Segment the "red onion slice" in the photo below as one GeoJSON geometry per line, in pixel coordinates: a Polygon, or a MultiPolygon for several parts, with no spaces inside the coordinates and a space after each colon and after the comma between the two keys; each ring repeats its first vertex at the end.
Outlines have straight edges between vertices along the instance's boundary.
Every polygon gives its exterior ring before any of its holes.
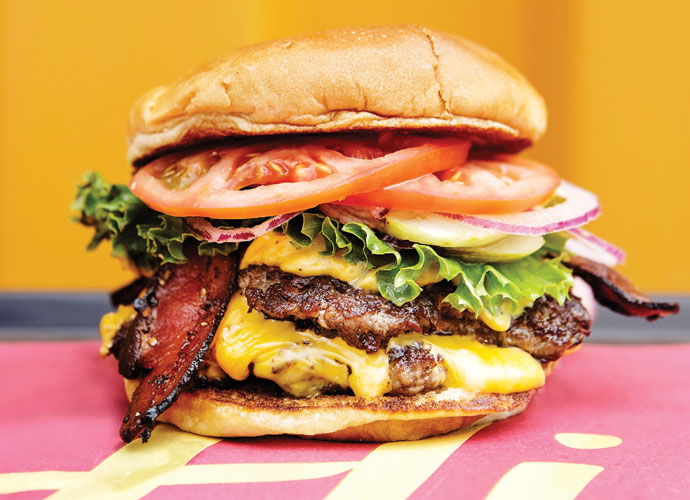
{"type": "Polygon", "coordinates": [[[237,242],[243,242],[252,240],[270,231],[287,222],[298,215],[303,212],[299,211],[280,215],[271,218],[258,225],[251,227],[224,229],[217,228],[205,219],[200,217],[189,217],[185,219],[186,224],[196,233],[208,241],[216,243],[237,242]]]}
{"type": "Polygon", "coordinates": [[[567,232],[574,238],[568,239],[565,246],[567,250],[575,254],[603,264],[612,267],[616,265],[622,264],[625,258],[625,252],[621,249],[610,243],[581,228],[572,228],[567,232]]]}
{"type": "Polygon", "coordinates": [[[578,298],[589,314],[593,325],[597,317],[598,307],[593,291],[589,284],[581,278],[575,275],[571,294],[578,298]]]}
{"type": "Polygon", "coordinates": [[[441,213],[446,217],[461,221],[471,226],[519,235],[541,235],[570,229],[584,225],[599,216],[600,210],[598,199],[594,194],[565,181],[564,180],[554,194],[565,199],[565,201],[557,205],[545,208],[539,206],[524,212],[511,214],[476,216],[469,216],[441,213]]]}

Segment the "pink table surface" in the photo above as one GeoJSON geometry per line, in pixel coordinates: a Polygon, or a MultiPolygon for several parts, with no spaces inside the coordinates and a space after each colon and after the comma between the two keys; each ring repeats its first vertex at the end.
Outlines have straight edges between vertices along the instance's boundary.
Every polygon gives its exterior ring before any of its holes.
{"type": "Polygon", "coordinates": [[[189,436],[166,426],[154,431],[151,443],[124,448],[117,435],[127,405],[113,359],[100,360],[97,342],[2,343],[0,349],[0,495],[23,499],[44,498],[56,492],[55,498],[205,498],[307,498],[458,498],[499,500],[505,498],[690,498],[690,344],[672,345],[623,346],[588,345],[559,364],[527,410],[516,418],[492,424],[472,434],[457,434],[419,442],[388,445],[319,442],[287,437],[269,437],[215,441],[191,438],[200,450],[181,460],[162,439],[181,444],[189,436]],[[122,459],[127,464],[138,461],[152,468],[144,478],[109,464],[122,459]],[[610,437],[569,437],[568,433],[604,435],[610,437]],[[165,475],[151,463],[167,467],[165,475]]]}

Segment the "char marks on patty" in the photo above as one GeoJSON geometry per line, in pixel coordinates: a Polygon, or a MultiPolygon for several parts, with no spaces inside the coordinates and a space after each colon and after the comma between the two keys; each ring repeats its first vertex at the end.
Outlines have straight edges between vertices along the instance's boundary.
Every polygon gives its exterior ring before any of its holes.
{"type": "Polygon", "coordinates": [[[543,296],[514,321],[506,332],[493,331],[468,311],[458,311],[442,300],[455,289],[450,282],[442,282],[426,287],[416,299],[398,307],[377,293],[356,288],[329,276],[303,277],[284,272],[275,267],[253,265],[240,271],[238,279],[239,288],[244,294],[250,307],[273,319],[294,321],[301,328],[309,328],[321,335],[332,338],[338,336],[350,345],[371,352],[386,348],[391,338],[406,333],[434,334],[439,333],[473,335],[483,342],[500,346],[516,346],[544,361],[555,361],[568,349],[580,344],[590,329],[590,318],[579,300],[573,298],[560,305],[551,297],[543,296]]]}
{"type": "Polygon", "coordinates": [[[391,395],[397,395],[410,396],[436,389],[444,385],[448,373],[441,355],[433,352],[429,347],[420,342],[415,343],[401,346],[392,344],[388,349],[389,373],[392,385],[391,395]]]}

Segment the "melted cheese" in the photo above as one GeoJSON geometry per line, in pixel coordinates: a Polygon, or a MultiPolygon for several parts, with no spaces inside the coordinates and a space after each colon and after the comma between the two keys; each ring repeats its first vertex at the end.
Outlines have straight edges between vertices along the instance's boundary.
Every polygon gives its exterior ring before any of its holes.
{"type": "MultiPolygon", "coordinates": [[[[245,298],[237,292],[231,300],[215,338],[214,355],[221,368],[233,379],[243,380],[250,375],[250,364],[254,375],[274,381],[287,392],[299,397],[319,395],[326,386],[350,387],[356,396],[363,397],[381,396],[391,390],[392,385],[388,373],[388,356],[383,350],[370,354],[348,345],[340,338],[328,339],[308,330],[298,330],[292,322],[266,319],[256,311],[249,312],[245,298]]],[[[543,385],[545,376],[540,364],[526,352],[516,348],[504,348],[482,344],[468,336],[404,334],[391,340],[391,345],[402,345],[419,342],[429,346],[442,356],[448,374],[444,387],[460,388],[472,392],[486,392],[509,393],[532,389],[543,385]]]]}
{"type": "Polygon", "coordinates": [[[132,306],[128,306],[120,305],[115,312],[106,313],[102,318],[100,324],[100,332],[102,340],[102,344],[99,352],[102,357],[104,357],[108,355],[113,344],[114,338],[117,332],[123,324],[134,319],[136,315],[136,312],[132,306]]]}
{"type": "MultiPolygon", "coordinates": [[[[343,258],[341,252],[329,257],[320,254],[326,249],[325,241],[321,235],[316,236],[313,244],[307,247],[299,248],[294,246],[290,237],[278,232],[270,232],[252,241],[247,249],[240,265],[241,270],[251,265],[263,265],[277,267],[283,271],[300,276],[313,276],[326,275],[348,283],[352,286],[370,291],[378,291],[376,280],[376,269],[367,270],[363,263],[351,264],[343,258]]],[[[441,281],[437,276],[437,269],[427,268],[416,282],[422,286],[441,281]]]]}
{"type": "Polygon", "coordinates": [[[236,292],[231,300],[216,335],[214,353],[217,363],[234,380],[244,380],[249,376],[251,363],[253,375],[274,381],[287,392],[299,397],[314,396],[320,393],[325,386],[332,385],[352,389],[357,396],[372,397],[384,394],[391,389],[388,373],[388,359],[383,350],[373,354],[349,346],[340,338],[329,339],[308,331],[299,331],[292,322],[266,319],[256,311],[249,312],[245,297],[236,292]]]}
{"type": "MultiPolygon", "coordinates": [[[[487,310],[482,311],[477,318],[486,324],[490,328],[496,331],[507,331],[511,324],[513,317],[510,310],[510,301],[505,301],[502,308],[498,311],[491,313],[487,310]]],[[[520,316],[518,314],[514,316],[520,316]]]]}

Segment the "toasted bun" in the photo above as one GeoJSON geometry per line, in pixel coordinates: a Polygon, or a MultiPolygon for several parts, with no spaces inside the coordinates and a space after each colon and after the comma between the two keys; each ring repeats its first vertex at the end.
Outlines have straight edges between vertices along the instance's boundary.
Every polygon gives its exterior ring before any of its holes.
{"type": "Polygon", "coordinates": [[[492,52],[462,38],[416,26],[391,26],[334,30],[259,44],[234,50],[171,84],[154,88],[140,97],[131,110],[128,157],[136,165],[169,150],[221,138],[270,134],[335,132],[358,130],[394,130],[401,129],[435,131],[466,136],[478,144],[505,150],[517,150],[529,145],[543,134],[546,126],[546,111],[543,100],[520,73],[492,52]]]}
{"type": "MultiPolygon", "coordinates": [[[[183,430],[203,435],[222,437],[242,437],[287,434],[319,439],[378,442],[412,440],[446,433],[477,424],[509,417],[518,413],[526,408],[534,391],[509,394],[484,394],[468,393],[458,389],[448,389],[415,397],[386,397],[363,399],[350,396],[324,396],[300,399],[276,395],[250,384],[238,389],[222,390],[208,388],[181,393],[176,402],[159,417],[159,421],[171,423],[183,430]]],[[[125,379],[125,388],[129,399],[139,382],[125,379]]]]}

